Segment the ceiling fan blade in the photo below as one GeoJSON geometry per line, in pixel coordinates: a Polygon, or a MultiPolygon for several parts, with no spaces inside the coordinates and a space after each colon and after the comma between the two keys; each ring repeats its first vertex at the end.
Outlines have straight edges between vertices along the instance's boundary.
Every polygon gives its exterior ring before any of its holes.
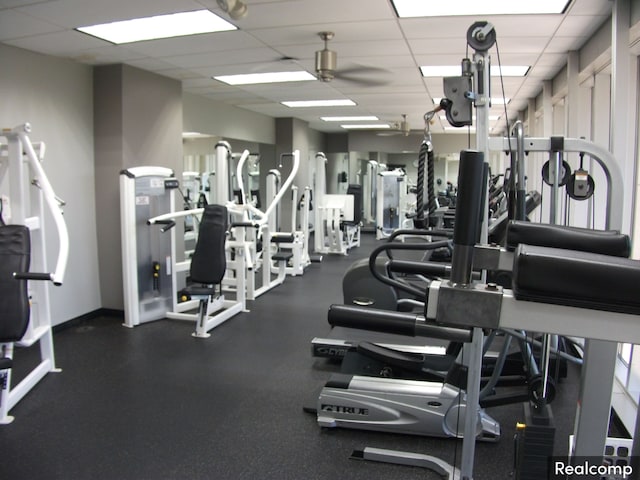
{"type": "Polygon", "coordinates": [[[381,68],[377,67],[374,67],[359,65],[356,64],[346,68],[339,68],[338,73],[347,75],[354,74],[359,74],[363,75],[370,74],[391,74],[392,72],[386,69],[381,68]]]}
{"type": "Polygon", "coordinates": [[[251,73],[263,73],[276,71],[306,69],[301,63],[299,59],[292,57],[275,57],[272,59],[268,59],[261,62],[254,62],[250,64],[249,71],[251,73]]]}
{"type": "Polygon", "coordinates": [[[335,79],[358,84],[364,86],[368,86],[372,87],[377,86],[382,86],[390,83],[386,80],[378,78],[362,76],[363,75],[345,75],[341,72],[335,72],[335,79]]]}
{"type": "Polygon", "coordinates": [[[338,69],[335,73],[336,78],[366,86],[381,86],[390,83],[392,71],[376,67],[372,67],[359,65],[353,65],[345,68],[338,69]]]}

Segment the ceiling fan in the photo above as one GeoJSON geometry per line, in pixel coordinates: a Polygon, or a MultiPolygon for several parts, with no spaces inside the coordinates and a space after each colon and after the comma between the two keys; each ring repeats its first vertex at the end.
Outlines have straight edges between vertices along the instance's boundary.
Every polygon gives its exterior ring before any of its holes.
{"type": "Polygon", "coordinates": [[[402,120],[394,123],[391,129],[381,131],[376,133],[376,135],[381,136],[386,136],[401,135],[408,136],[411,130],[409,124],[407,120],[407,115],[402,113],[402,120]]]}
{"type": "Polygon", "coordinates": [[[330,82],[335,79],[357,83],[364,86],[376,86],[388,83],[385,79],[373,78],[372,75],[384,73],[389,73],[389,71],[384,69],[373,67],[369,67],[358,65],[348,68],[337,70],[337,52],[328,49],[328,44],[335,36],[334,32],[325,31],[317,33],[324,42],[324,49],[315,52],[315,72],[318,79],[324,82],[330,82]]]}

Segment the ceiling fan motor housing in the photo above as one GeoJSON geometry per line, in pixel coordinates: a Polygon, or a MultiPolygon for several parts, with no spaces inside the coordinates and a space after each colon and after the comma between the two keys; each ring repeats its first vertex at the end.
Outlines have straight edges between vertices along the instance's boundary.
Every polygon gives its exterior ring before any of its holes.
{"type": "Polygon", "coordinates": [[[325,49],[316,52],[316,63],[315,67],[318,77],[321,81],[328,82],[333,80],[337,62],[337,52],[329,50],[325,48],[325,49]]]}

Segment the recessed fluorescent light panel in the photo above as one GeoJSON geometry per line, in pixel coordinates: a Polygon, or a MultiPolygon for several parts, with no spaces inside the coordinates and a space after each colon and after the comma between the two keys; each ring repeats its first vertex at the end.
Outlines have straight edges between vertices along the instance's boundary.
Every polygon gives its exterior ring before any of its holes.
{"type": "Polygon", "coordinates": [[[547,0],[525,1],[503,0],[480,1],[476,0],[450,0],[441,2],[409,0],[392,0],[397,14],[399,18],[474,15],[543,14],[560,14],[564,12],[571,0],[547,0]]]}
{"type": "Polygon", "coordinates": [[[317,78],[305,71],[293,71],[289,72],[274,72],[247,74],[225,75],[212,77],[215,79],[230,85],[240,85],[261,84],[272,83],[293,82],[315,80],[317,78]]]}
{"type": "Polygon", "coordinates": [[[345,99],[340,100],[325,100],[303,101],[286,101],[280,102],[284,105],[293,108],[318,107],[348,106],[355,106],[356,104],[351,100],[345,99]]]}
{"type": "Polygon", "coordinates": [[[193,11],[133,19],[77,28],[77,30],[110,42],[117,44],[129,43],[141,41],[216,32],[238,30],[235,26],[208,10],[193,11]]]}
{"type": "Polygon", "coordinates": [[[380,119],[376,116],[326,116],[324,117],[320,117],[322,121],[331,122],[357,121],[377,121],[380,119]]]}
{"type": "Polygon", "coordinates": [[[387,124],[344,124],[340,126],[345,129],[357,129],[361,130],[376,129],[389,129],[391,125],[387,124]]]}
{"type": "MultiPolygon", "coordinates": [[[[461,76],[461,69],[460,64],[456,66],[421,66],[420,69],[423,77],[444,77],[461,76]]],[[[530,66],[491,66],[491,76],[494,77],[502,76],[507,77],[522,77],[526,75],[529,70],[530,66]]]]}

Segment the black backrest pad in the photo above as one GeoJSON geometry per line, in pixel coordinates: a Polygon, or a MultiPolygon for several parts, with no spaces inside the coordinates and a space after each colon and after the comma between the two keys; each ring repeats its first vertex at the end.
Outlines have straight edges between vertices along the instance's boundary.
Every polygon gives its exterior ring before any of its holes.
{"type": "Polygon", "coordinates": [[[354,195],[354,217],[352,223],[357,224],[361,222],[362,218],[362,189],[361,185],[357,184],[349,184],[347,190],[347,195],[354,195]]]}
{"type": "Polygon", "coordinates": [[[638,296],[638,286],[640,282],[640,261],[617,257],[591,253],[521,244],[516,250],[513,274],[513,290],[516,299],[593,309],[634,314],[640,314],[640,296],[638,296]]]}
{"type": "Polygon", "coordinates": [[[30,262],[30,234],[28,228],[22,225],[5,225],[0,227],[0,342],[12,342],[20,340],[25,334],[29,320],[29,300],[26,280],[16,280],[12,275],[17,272],[28,272],[30,262]]]}
{"type": "Polygon", "coordinates": [[[520,221],[509,222],[507,237],[507,248],[514,249],[520,244],[534,245],[588,252],[621,257],[629,257],[631,250],[631,245],[629,237],[616,231],[608,231],[544,224],[539,224],[520,221]]]}
{"type": "Polygon", "coordinates": [[[191,262],[190,271],[191,281],[203,284],[219,284],[222,280],[224,276],[226,268],[225,243],[228,226],[228,215],[226,207],[218,205],[206,205],[204,209],[200,224],[198,237],[195,250],[191,262]]]}

